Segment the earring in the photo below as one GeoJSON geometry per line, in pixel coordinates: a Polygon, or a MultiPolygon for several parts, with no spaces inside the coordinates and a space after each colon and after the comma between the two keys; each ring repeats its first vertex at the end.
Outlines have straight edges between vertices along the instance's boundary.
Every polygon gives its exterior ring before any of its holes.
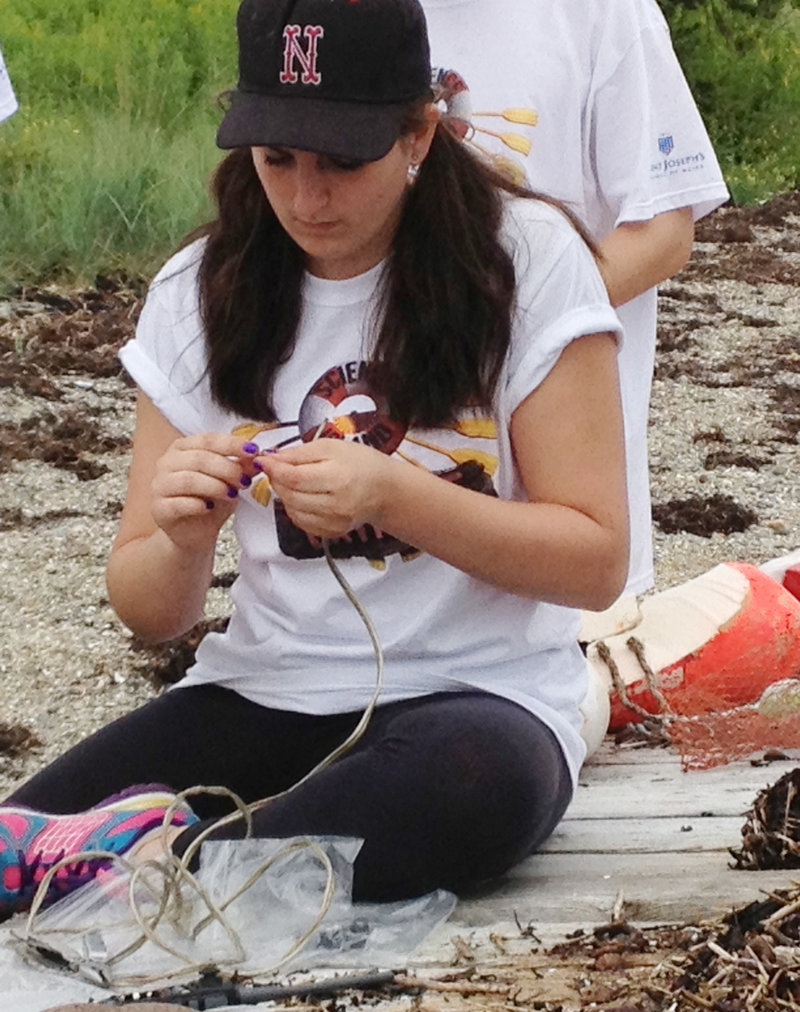
{"type": "Polygon", "coordinates": [[[411,155],[410,162],[408,169],[408,174],[409,182],[413,183],[416,179],[418,175],[420,166],[419,165],[419,157],[416,155],[411,155]]]}

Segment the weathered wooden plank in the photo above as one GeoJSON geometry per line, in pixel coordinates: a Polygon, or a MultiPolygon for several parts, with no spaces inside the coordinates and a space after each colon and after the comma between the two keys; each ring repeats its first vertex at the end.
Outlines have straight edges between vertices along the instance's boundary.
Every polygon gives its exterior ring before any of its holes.
{"type": "Polygon", "coordinates": [[[459,962],[463,965],[465,953],[479,962],[482,968],[495,962],[500,963],[509,956],[526,955],[564,941],[568,935],[578,932],[587,932],[592,929],[584,922],[560,921],[541,923],[517,922],[511,919],[480,926],[458,922],[456,914],[432,933],[421,947],[413,953],[408,961],[408,966],[415,969],[445,968],[459,962]]]}
{"type": "Polygon", "coordinates": [[[542,848],[542,852],[579,853],[626,853],[673,852],[686,853],[715,850],[727,853],[728,847],[738,847],[741,843],[741,828],[745,820],[740,816],[718,818],[676,817],[590,819],[566,818],[542,848]]]}
{"type": "MultiPolygon", "coordinates": [[[[628,744],[616,745],[610,735],[587,761],[586,766],[606,765],[631,765],[654,764],[674,765],[676,769],[681,767],[680,751],[673,747],[628,744]]],[[[785,748],[780,752],[787,757],[787,761],[793,766],[800,764],[800,750],[785,748]]],[[[763,761],[764,749],[760,749],[749,756],[735,761],[738,764],[759,763],[763,761]]],[[[776,761],[770,761],[768,765],[774,765],[776,761]]],[[[728,764],[728,769],[733,764],[728,764]]]]}
{"type": "Polygon", "coordinates": [[[665,816],[697,818],[704,812],[717,816],[741,816],[750,809],[758,792],[776,780],[794,765],[790,763],[777,763],[767,768],[755,768],[747,764],[734,764],[705,771],[677,772],[663,765],[585,767],[568,813],[571,818],[643,818],[665,816]]]}
{"type": "Polygon", "coordinates": [[[745,813],[751,808],[756,792],[750,789],[733,785],[723,790],[696,790],[687,785],[676,788],[654,784],[645,790],[636,785],[609,784],[593,786],[591,794],[577,793],[568,813],[571,818],[592,819],[609,819],[655,818],[665,816],[690,819],[711,816],[744,818],[745,813]]]}
{"type": "Polygon", "coordinates": [[[586,766],[607,765],[626,765],[659,763],[680,768],[680,755],[673,747],[626,745],[617,746],[608,736],[598,749],[587,760],[586,766]]]}
{"type": "Polygon", "coordinates": [[[699,786],[710,785],[725,787],[733,783],[744,784],[754,789],[759,789],[775,781],[788,771],[794,768],[796,764],[790,761],[778,761],[765,766],[754,766],[748,762],[736,762],[711,768],[707,770],[692,770],[684,772],[679,766],[659,763],[619,764],[603,764],[583,767],[579,776],[579,784],[595,786],[606,783],[624,784],[628,782],[643,783],[672,783],[679,785],[686,783],[699,786]]]}
{"type": "MultiPolygon", "coordinates": [[[[679,750],[672,746],[646,745],[633,743],[617,745],[611,736],[607,736],[600,746],[587,761],[587,765],[608,765],[646,763],[662,763],[680,766],[681,762],[679,750]]],[[[785,748],[780,751],[795,765],[800,763],[800,750],[785,748]]],[[[736,762],[762,761],[765,749],[755,751],[751,756],[744,757],[736,762]]]]}
{"type": "Polygon", "coordinates": [[[727,867],[727,856],[718,852],[680,853],[653,852],[646,854],[585,854],[539,853],[521,864],[492,889],[459,902],[451,923],[477,926],[512,921],[514,912],[521,923],[543,924],[569,921],[590,926],[607,921],[621,891],[624,901],[624,915],[633,923],[694,923],[712,917],[720,917],[734,908],[762,898],[770,889],[789,888],[799,875],[796,871],[760,872],[735,871],[727,867]]]}

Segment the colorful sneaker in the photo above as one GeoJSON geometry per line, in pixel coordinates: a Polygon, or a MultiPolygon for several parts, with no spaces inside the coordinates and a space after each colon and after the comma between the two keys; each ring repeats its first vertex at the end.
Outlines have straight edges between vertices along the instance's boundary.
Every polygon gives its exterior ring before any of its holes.
{"type": "MultiPolygon", "coordinates": [[[[49,814],[22,807],[0,806],[0,921],[30,907],[39,884],[51,867],[66,856],[92,850],[101,850],[121,855],[127,852],[149,832],[162,826],[168,809],[176,797],[168,788],[159,785],[143,785],[112,796],[83,813],[66,815],[49,814]]],[[[51,879],[43,906],[49,905],[67,893],[90,881],[103,869],[110,865],[110,859],[97,858],[78,860],[59,869],[51,879]]],[[[182,801],[170,815],[170,827],[186,827],[199,821],[187,803],[182,801]]]]}

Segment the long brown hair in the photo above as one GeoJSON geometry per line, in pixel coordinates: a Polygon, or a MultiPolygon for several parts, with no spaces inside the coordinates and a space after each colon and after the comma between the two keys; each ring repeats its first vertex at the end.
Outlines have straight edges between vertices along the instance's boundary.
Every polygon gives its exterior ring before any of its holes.
{"type": "MultiPolygon", "coordinates": [[[[372,390],[386,399],[392,416],[407,425],[433,426],[449,421],[468,403],[490,408],[510,341],[516,282],[513,260],[500,238],[505,193],[555,202],[512,183],[491,170],[440,123],[415,182],[408,192],[381,283],[368,374],[372,390]]],[[[199,272],[200,307],[207,345],[209,378],[213,397],[222,407],[255,420],[275,420],[272,396],[277,369],[292,355],[300,320],[305,255],[280,225],[263,192],[248,149],[236,149],[221,162],[211,182],[218,217],[191,235],[207,237],[199,272]]],[[[409,106],[406,131],[420,128],[426,104],[418,102],[409,106]]]]}

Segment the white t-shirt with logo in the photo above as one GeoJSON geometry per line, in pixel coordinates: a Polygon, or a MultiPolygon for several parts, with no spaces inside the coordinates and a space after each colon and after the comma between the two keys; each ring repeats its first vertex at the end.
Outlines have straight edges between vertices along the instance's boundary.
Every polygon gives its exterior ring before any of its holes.
{"type": "MultiPolygon", "coordinates": [[[[452,73],[441,77],[454,115],[472,118],[468,142],[522,170],[531,185],[568,203],[599,241],[621,223],[647,220],[663,212],[690,205],[696,219],[710,212],[728,196],[712,147],[674,52],[664,17],[653,0],[421,0],[428,22],[433,66],[452,73]]],[[[627,592],[638,593],[651,586],[653,570],[647,440],[649,398],[655,351],[656,289],[652,289],[618,309],[626,339],[619,359],[626,430],[632,545],[627,592]]]]}
{"type": "MultiPolygon", "coordinates": [[[[120,353],[128,372],[170,422],[184,434],[231,430],[263,447],[281,447],[322,435],[355,439],[426,468],[446,479],[503,499],[526,499],[510,446],[509,423],[513,411],[543,381],[567,344],[582,335],[620,329],[591,255],[562,214],[539,202],[511,201],[504,234],[514,252],[518,276],[518,299],[511,345],[493,413],[464,411],[456,424],[441,428],[403,430],[371,395],[363,373],[369,347],[367,327],[382,266],[344,282],[305,277],[301,329],[291,359],[279,370],[273,394],[278,424],[258,424],[222,410],[211,399],[206,374],[206,354],[197,305],[196,267],[203,245],[195,243],[172,258],[153,282],[134,337],[120,353]]],[[[386,657],[384,703],[437,692],[480,689],[511,699],[539,715],[558,736],[574,776],[584,755],[578,708],[586,692],[586,665],[577,643],[577,611],[527,600],[497,589],[369,526],[332,543],[333,554],[374,622],[386,657]]],[[[234,525],[242,548],[239,575],[232,588],[233,615],[226,633],[207,634],[182,685],[216,683],[268,707],[320,714],[360,710],[368,703],[375,684],[375,659],[365,627],[328,568],[319,543],[294,526],[262,477],[238,497],[234,525]]]]}
{"type": "Polygon", "coordinates": [[[2,51],[0,51],[0,122],[9,117],[17,110],[18,106],[17,102],[3,58],[2,51]]]}

